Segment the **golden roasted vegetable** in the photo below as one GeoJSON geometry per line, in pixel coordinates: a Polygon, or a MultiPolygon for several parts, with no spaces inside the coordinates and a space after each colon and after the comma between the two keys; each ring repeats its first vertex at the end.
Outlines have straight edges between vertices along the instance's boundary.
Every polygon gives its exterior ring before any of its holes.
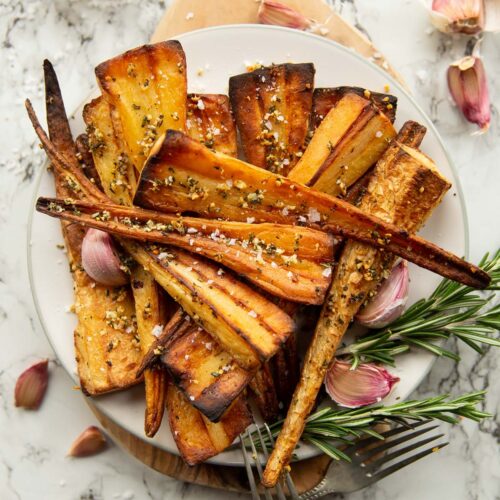
{"type": "Polygon", "coordinates": [[[179,42],[171,40],[151,45],[145,45],[126,52],[97,66],[95,71],[98,82],[104,97],[111,106],[113,123],[118,137],[122,137],[127,147],[127,152],[136,168],[140,171],[153,144],[167,129],[184,129],[186,118],[186,99],[187,87],[185,54],[179,42]]]}
{"type": "Polygon", "coordinates": [[[99,175],[96,168],[90,149],[88,135],[85,133],[81,133],[75,140],[76,154],[77,158],[86,177],[92,182],[100,189],[102,190],[102,186],[99,175]]]}
{"type": "MultiPolygon", "coordinates": [[[[146,353],[164,326],[166,317],[162,295],[161,291],[150,274],[139,266],[132,271],[131,282],[136,311],[138,336],[143,355],[146,353]]],[[[165,407],[167,384],[168,380],[166,370],[160,367],[156,367],[144,371],[144,377],[146,402],[145,417],[145,432],[148,437],[153,437],[160,427],[165,407]]]]}
{"type": "Polygon", "coordinates": [[[303,152],[308,131],[314,81],[314,66],[309,63],[304,64],[284,64],[268,67],[231,77],[229,81],[229,92],[232,108],[240,134],[244,153],[248,162],[271,171],[286,175],[303,152]]]}
{"type": "Polygon", "coordinates": [[[254,224],[217,221],[197,218],[172,216],[133,207],[124,207],[116,205],[80,202],[57,199],[40,198],[37,202],[37,210],[52,216],[79,223],[129,238],[173,245],[207,257],[235,271],[274,295],[302,303],[321,304],[331,279],[325,269],[331,262],[333,254],[333,238],[328,234],[307,228],[274,224],[254,224]]]}
{"type": "Polygon", "coordinates": [[[490,281],[489,275],[477,267],[417,236],[409,235],[406,231],[369,214],[345,202],[236,159],[212,151],[180,132],[169,130],[163,141],[157,144],[142,172],[135,198],[136,204],[166,212],[178,213],[188,211],[209,218],[224,218],[237,221],[251,220],[304,225],[323,228],[341,236],[345,236],[394,253],[416,264],[448,278],[476,288],[484,288],[490,281]],[[230,187],[222,197],[217,187],[229,183],[230,187]],[[164,183],[168,176],[174,177],[174,182],[164,183]]]}
{"type": "Polygon", "coordinates": [[[396,133],[389,119],[383,114],[368,100],[354,93],[347,93],[334,106],[319,125],[300,160],[290,172],[288,176],[291,180],[313,187],[318,190],[334,196],[346,193],[347,188],[367,171],[381,156],[396,133]]]}
{"type": "Polygon", "coordinates": [[[167,394],[167,407],[172,434],[183,459],[190,465],[195,465],[202,462],[226,449],[234,440],[252,421],[251,413],[243,397],[238,398],[217,423],[210,422],[195,408],[190,404],[178,388],[170,383],[167,394]]]}
{"type": "Polygon", "coordinates": [[[236,131],[227,96],[220,94],[188,94],[187,111],[186,130],[189,136],[202,143],[209,148],[234,157],[237,155],[237,148],[236,131]]]}
{"type": "Polygon", "coordinates": [[[286,340],[293,329],[293,320],[271,302],[263,297],[246,285],[238,281],[228,272],[198,257],[195,265],[192,256],[181,250],[161,247],[146,249],[131,241],[122,240],[121,243],[137,262],[148,270],[158,282],[184,310],[211,334],[234,358],[239,365],[248,370],[256,369],[261,362],[269,359],[286,340]]]}
{"type": "MultiPolygon", "coordinates": [[[[369,294],[374,292],[394,260],[394,256],[358,242],[347,241],[337,266],[329,296],[325,302],[313,339],[306,354],[299,383],[296,388],[286,419],[264,473],[263,484],[269,486],[275,485],[282,470],[288,463],[303,431],[306,419],[313,407],[327,369],[341,340],[351,321],[369,294]]],[[[407,122],[377,165],[368,185],[367,193],[361,204],[362,209],[382,217],[385,221],[398,224],[410,233],[417,231],[440,202],[450,185],[441,175],[433,163],[416,149],[425,132],[424,128],[414,122],[407,122]]]]}
{"type": "Polygon", "coordinates": [[[125,152],[125,146],[115,132],[111,114],[112,110],[107,101],[101,96],[84,105],[83,118],[87,127],[88,142],[99,178],[104,191],[114,202],[123,205],[131,205],[136,185],[135,168],[125,152]]]}
{"type": "MultiPolygon", "coordinates": [[[[80,257],[81,243],[84,236],[84,229],[70,224],[63,224],[63,232],[74,283],[75,301],[75,310],[78,320],[74,335],[77,365],[82,391],[89,395],[96,395],[129,387],[137,383],[135,373],[140,361],[141,354],[135,338],[136,328],[133,301],[129,287],[111,288],[97,284],[82,270],[80,257]]],[[[70,162],[78,172],[79,166],[56,75],[49,61],[44,61],[47,115],[49,131],[53,143],[64,155],[65,161],[70,162]]],[[[75,197],[73,178],[55,168],[56,192],[60,197],[75,197]]]]}
{"type": "Polygon", "coordinates": [[[218,421],[230,405],[241,393],[252,377],[252,373],[245,370],[236,364],[231,356],[205,331],[193,323],[184,333],[176,337],[168,347],[162,359],[177,386],[184,392],[190,403],[212,421],[218,421]]]}
{"type": "Polygon", "coordinates": [[[371,101],[381,112],[385,114],[390,121],[394,123],[396,115],[397,103],[397,98],[393,95],[374,92],[358,87],[343,86],[332,88],[315,88],[313,95],[313,100],[311,120],[311,129],[315,130],[333,107],[347,94],[355,94],[371,101]]]}

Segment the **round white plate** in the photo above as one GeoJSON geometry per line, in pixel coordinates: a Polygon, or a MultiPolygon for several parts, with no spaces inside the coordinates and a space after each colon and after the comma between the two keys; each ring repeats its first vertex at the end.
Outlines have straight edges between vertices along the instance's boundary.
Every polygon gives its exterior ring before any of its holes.
{"type": "MultiPolygon", "coordinates": [[[[401,86],[385,72],[352,51],[325,38],[284,28],[255,25],[239,25],[211,28],[188,33],[178,37],[184,48],[187,58],[189,90],[193,92],[227,93],[229,76],[245,72],[247,63],[261,62],[265,64],[291,62],[313,62],[316,69],[316,87],[331,87],[345,85],[359,86],[382,92],[386,84],[390,85],[390,92],[398,97],[397,128],[409,119],[416,120],[429,128],[421,149],[432,157],[444,175],[453,182],[453,187],[422,232],[423,236],[458,255],[467,255],[467,233],[465,209],[456,174],[439,135],[430,120],[401,86]],[[204,69],[202,77],[196,75],[200,67],[204,69]]],[[[63,242],[59,222],[52,218],[33,212],[28,231],[30,277],[34,300],[43,327],[59,359],[72,378],[77,382],[73,345],[73,333],[77,318],[66,311],[73,301],[72,283],[65,255],[55,245],[63,242]]],[[[143,439],[144,404],[142,386],[134,389],[95,398],[94,402],[101,411],[125,429],[143,439]]],[[[398,367],[390,370],[402,379],[387,399],[387,403],[406,398],[418,385],[430,368],[434,359],[432,355],[419,352],[398,358],[398,367]]],[[[440,279],[426,270],[411,266],[411,284],[410,303],[430,294],[440,279]]],[[[169,452],[178,453],[168,427],[168,422],[165,418],[161,429],[151,442],[169,452]]],[[[34,197],[55,195],[52,176],[44,168],[34,197]]],[[[211,459],[212,464],[243,465],[239,450],[229,450],[211,459]]],[[[297,451],[298,458],[303,459],[318,454],[317,449],[303,444],[297,451]]],[[[84,131],[80,108],[75,114],[72,124],[74,134],[84,131]]]]}

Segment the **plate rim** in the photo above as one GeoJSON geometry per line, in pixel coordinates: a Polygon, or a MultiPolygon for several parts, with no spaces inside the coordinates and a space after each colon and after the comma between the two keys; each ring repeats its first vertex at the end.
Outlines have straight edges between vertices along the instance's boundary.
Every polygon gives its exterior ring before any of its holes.
{"type": "MultiPolygon", "coordinates": [[[[233,31],[237,29],[245,29],[288,32],[294,36],[305,37],[336,48],[375,70],[388,79],[389,83],[406,96],[414,107],[428,120],[426,127],[432,131],[449,165],[454,177],[454,187],[458,195],[460,207],[463,215],[462,222],[464,229],[464,257],[468,258],[470,250],[470,237],[467,207],[458,170],[437,128],[428,115],[418,103],[411,93],[393,76],[379,66],[357,52],[331,39],[303,31],[279,26],[245,23],[241,24],[232,24],[202,28],[177,35],[170,40],[178,40],[182,43],[183,39],[214,31],[233,31]]],[[[46,157],[34,182],[26,231],[27,245],[26,255],[30,290],[37,316],[45,336],[58,359],[57,351],[45,323],[38,297],[35,292],[33,272],[33,254],[31,242],[32,230],[38,192],[43,176],[50,162],[46,157]]],[[[214,465],[222,465],[239,467],[244,465],[217,458],[221,455],[217,455],[204,462],[214,465]]],[[[416,390],[430,371],[436,361],[436,357],[417,378],[412,392],[416,390]]],[[[111,414],[96,399],[91,402],[106,418],[119,425],[111,414]]],[[[148,442],[144,437],[129,429],[125,429],[138,439],[155,446],[154,442],[148,442]]],[[[69,120],[73,119],[75,112],[81,108],[85,101],[83,100],[69,116],[69,120]]],[[[69,370],[61,363],[64,371],[71,381],[75,380],[69,370]]],[[[180,457],[178,450],[166,450],[159,448],[180,457]]],[[[299,461],[305,460],[321,454],[320,450],[315,454],[299,461]]],[[[88,95],[92,96],[95,92],[95,88],[88,95]]],[[[86,403],[90,404],[85,396],[86,403]]]]}

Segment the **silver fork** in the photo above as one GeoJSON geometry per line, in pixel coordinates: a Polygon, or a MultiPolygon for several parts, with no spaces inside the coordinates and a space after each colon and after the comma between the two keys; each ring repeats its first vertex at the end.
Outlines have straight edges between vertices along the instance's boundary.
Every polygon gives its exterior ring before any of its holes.
{"type": "MultiPolygon", "coordinates": [[[[357,440],[342,450],[350,458],[351,462],[332,460],[323,480],[316,486],[310,490],[298,495],[288,472],[284,475],[290,498],[304,500],[314,500],[332,493],[349,493],[366,487],[446,446],[447,442],[427,447],[425,446],[442,437],[443,434],[433,435],[411,443],[414,439],[436,429],[438,425],[423,427],[429,421],[425,421],[410,425],[399,426],[382,433],[383,441],[374,437],[369,437],[357,440]],[[403,457],[399,461],[389,464],[399,457],[403,457]],[[405,458],[403,455],[416,451],[405,458]],[[416,450],[426,447],[420,451],[416,450]]],[[[262,466],[259,460],[255,446],[252,440],[251,431],[247,430],[244,435],[240,435],[240,441],[253,500],[260,499],[252,469],[249,454],[244,444],[245,439],[250,442],[254,464],[257,470],[259,478],[262,478],[262,466]]],[[[260,446],[267,461],[268,455],[266,444],[258,427],[256,428],[260,446]]],[[[280,483],[276,488],[276,497],[280,500],[286,499],[283,487],[280,483]]],[[[265,490],[263,494],[266,500],[273,500],[273,491],[265,490]]],[[[270,431],[266,424],[266,431],[272,444],[275,444],[270,431]]]]}

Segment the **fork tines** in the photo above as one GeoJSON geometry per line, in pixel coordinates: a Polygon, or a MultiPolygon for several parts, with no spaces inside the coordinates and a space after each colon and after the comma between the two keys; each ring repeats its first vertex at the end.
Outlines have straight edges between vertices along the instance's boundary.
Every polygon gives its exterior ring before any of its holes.
{"type": "MultiPolygon", "coordinates": [[[[240,443],[243,455],[246,470],[248,477],[253,500],[259,500],[260,498],[254,475],[253,473],[248,451],[245,445],[245,440],[249,443],[252,453],[252,459],[260,480],[262,479],[263,471],[260,459],[252,437],[255,431],[258,437],[260,448],[266,462],[268,458],[268,452],[266,442],[259,427],[255,426],[254,432],[248,428],[245,433],[240,435],[240,443]]],[[[278,500],[286,500],[285,491],[282,485],[279,481],[274,488],[270,489],[264,488],[263,493],[266,500],[272,500],[274,492],[278,500]]],[[[294,483],[288,471],[286,471],[284,477],[288,491],[289,497],[295,500],[299,499],[294,483]]],[[[267,436],[271,444],[274,445],[274,440],[268,425],[264,423],[267,436]]]]}

